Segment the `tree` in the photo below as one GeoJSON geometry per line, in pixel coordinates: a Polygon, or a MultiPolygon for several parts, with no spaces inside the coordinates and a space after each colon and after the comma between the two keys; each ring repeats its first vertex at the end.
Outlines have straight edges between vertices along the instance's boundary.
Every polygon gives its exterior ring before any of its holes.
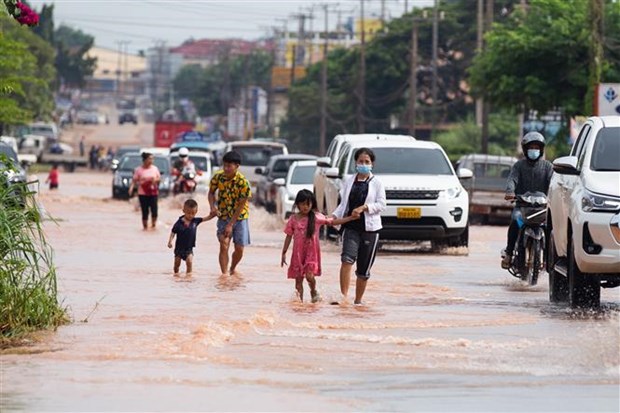
{"type": "Polygon", "coordinates": [[[97,59],[94,57],[88,57],[87,54],[94,44],[94,37],[64,25],[62,25],[55,31],[54,36],[57,55],[56,58],[56,66],[58,73],[59,83],[68,87],[82,87],[85,85],[86,77],[91,76],[95,71],[97,59]]]}
{"type": "Polygon", "coordinates": [[[0,116],[0,124],[17,124],[29,122],[33,117],[45,119],[50,116],[54,106],[52,87],[55,76],[54,61],[54,52],[52,47],[25,27],[21,26],[9,18],[0,16],[0,31],[3,35],[0,39],[1,56],[11,56],[11,59],[0,59],[0,78],[9,88],[5,87],[0,108],[4,115],[0,116]]]}
{"type": "MultiPolygon", "coordinates": [[[[583,103],[588,91],[592,66],[589,66],[591,47],[588,3],[582,0],[532,0],[526,13],[517,11],[504,23],[495,25],[485,38],[487,44],[485,50],[476,57],[469,73],[473,91],[499,107],[520,111],[531,109],[544,113],[553,108],[562,108],[567,115],[591,114],[592,106],[585,108],[583,103]]],[[[619,62],[598,62],[599,70],[604,69],[603,73],[614,71],[610,66],[617,67],[619,62]]],[[[606,33],[617,40],[619,27],[617,23],[606,27],[606,33]]],[[[609,2],[610,7],[616,7],[609,2]]]]}

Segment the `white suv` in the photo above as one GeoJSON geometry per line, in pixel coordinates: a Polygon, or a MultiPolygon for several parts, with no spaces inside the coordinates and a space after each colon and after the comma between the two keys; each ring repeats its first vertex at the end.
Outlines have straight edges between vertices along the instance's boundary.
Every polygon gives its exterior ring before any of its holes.
{"type": "MultiPolygon", "coordinates": [[[[355,173],[355,165],[354,154],[357,149],[364,147],[370,148],[376,156],[373,172],[384,184],[386,191],[386,208],[381,215],[383,228],[380,233],[381,240],[431,240],[434,250],[447,246],[468,246],[468,216],[469,198],[445,153],[439,144],[431,142],[417,141],[413,139],[403,140],[376,139],[374,140],[357,140],[345,143],[340,156],[335,167],[325,171],[328,178],[325,194],[327,210],[330,215],[338,205],[343,181],[355,173]]],[[[462,167],[459,178],[471,178],[473,174],[471,170],[462,167]]]]}
{"type": "Polygon", "coordinates": [[[345,143],[357,141],[380,140],[403,141],[411,141],[416,139],[411,136],[407,135],[373,134],[339,134],[333,138],[327,150],[326,156],[317,159],[317,166],[314,177],[313,184],[313,188],[319,210],[323,213],[327,215],[327,207],[325,197],[325,190],[328,179],[326,175],[327,169],[335,167],[345,143]]]}
{"type": "Polygon", "coordinates": [[[551,301],[568,301],[572,307],[595,307],[600,305],[600,287],[615,287],[620,285],[620,116],[590,117],[582,128],[569,156],[559,158],[554,161],[554,173],[549,189],[547,219],[549,233],[548,254],[549,292],[551,301]]]}

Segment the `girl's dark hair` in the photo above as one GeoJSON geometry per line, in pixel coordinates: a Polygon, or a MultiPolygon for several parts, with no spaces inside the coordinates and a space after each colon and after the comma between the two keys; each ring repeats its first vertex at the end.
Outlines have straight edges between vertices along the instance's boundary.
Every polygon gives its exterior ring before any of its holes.
{"type": "Polygon", "coordinates": [[[315,229],[315,214],[318,209],[316,199],[312,191],[305,189],[298,191],[294,202],[295,206],[302,203],[310,202],[311,206],[310,214],[309,212],[308,217],[308,222],[306,234],[306,237],[309,238],[313,237],[315,229]]]}
{"type": "Polygon", "coordinates": [[[374,152],[371,149],[363,147],[357,150],[354,154],[354,160],[357,161],[359,157],[363,154],[367,154],[370,158],[371,162],[375,163],[375,156],[374,152]]]}
{"type": "Polygon", "coordinates": [[[143,161],[146,161],[152,154],[148,152],[142,152],[141,156],[143,161]]]}

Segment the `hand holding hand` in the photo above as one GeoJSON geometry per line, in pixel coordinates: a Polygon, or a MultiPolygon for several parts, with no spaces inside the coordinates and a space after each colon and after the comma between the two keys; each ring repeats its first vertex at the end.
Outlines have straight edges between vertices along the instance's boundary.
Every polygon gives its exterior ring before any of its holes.
{"type": "Polygon", "coordinates": [[[515,195],[516,194],[507,194],[509,193],[505,194],[504,199],[510,201],[514,200],[516,198],[515,195]]]}
{"type": "Polygon", "coordinates": [[[172,248],[172,242],[168,242],[168,248],[172,248]]]}

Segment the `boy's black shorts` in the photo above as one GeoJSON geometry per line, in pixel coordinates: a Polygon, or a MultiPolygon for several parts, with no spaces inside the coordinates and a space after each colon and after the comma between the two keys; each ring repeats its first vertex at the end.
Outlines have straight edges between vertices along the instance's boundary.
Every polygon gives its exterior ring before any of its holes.
{"type": "Polygon", "coordinates": [[[186,260],[189,255],[193,255],[193,249],[188,249],[190,250],[175,250],[174,255],[175,253],[175,257],[179,257],[183,260],[186,260]]]}

